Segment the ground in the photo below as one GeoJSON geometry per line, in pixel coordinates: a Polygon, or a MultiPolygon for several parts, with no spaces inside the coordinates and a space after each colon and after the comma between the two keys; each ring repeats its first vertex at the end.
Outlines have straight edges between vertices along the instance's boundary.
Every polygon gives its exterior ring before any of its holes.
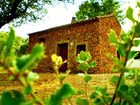
{"type": "MultiPolygon", "coordinates": [[[[53,73],[41,73],[39,74],[40,78],[35,82],[34,87],[34,93],[40,97],[44,98],[47,97],[54,92],[59,88],[59,83],[57,79],[55,74],[53,73]]],[[[91,74],[92,78],[93,79],[89,82],[88,87],[88,92],[91,92],[92,91],[94,86],[101,86],[101,87],[105,86],[109,86],[109,89],[108,89],[112,94],[113,90],[113,86],[109,84],[109,82],[110,78],[114,75],[119,75],[117,74],[91,74]]],[[[78,90],[83,89],[84,89],[85,85],[83,80],[82,77],[76,74],[70,74],[65,80],[64,82],[68,82],[69,83],[78,90]]],[[[0,91],[7,90],[15,89],[19,89],[20,90],[21,88],[19,84],[15,81],[16,82],[11,82],[4,79],[4,74],[0,74],[0,91]]]]}

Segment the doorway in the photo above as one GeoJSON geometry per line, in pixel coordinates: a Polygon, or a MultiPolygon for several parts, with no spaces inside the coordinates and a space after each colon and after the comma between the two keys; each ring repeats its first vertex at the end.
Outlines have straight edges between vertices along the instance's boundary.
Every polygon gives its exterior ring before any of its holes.
{"type": "MultiPolygon", "coordinates": [[[[57,54],[62,57],[63,61],[67,60],[68,58],[68,43],[61,43],[63,44],[58,44],[57,47],[57,54]]],[[[66,63],[62,65],[59,70],[61,72],[65,72],[67,69],[67,63],[66,63]]]]}

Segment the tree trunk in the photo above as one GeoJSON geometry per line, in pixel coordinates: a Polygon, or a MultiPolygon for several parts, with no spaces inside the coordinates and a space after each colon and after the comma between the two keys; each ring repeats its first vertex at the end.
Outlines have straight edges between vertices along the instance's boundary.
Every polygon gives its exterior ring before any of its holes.
{"type": "Polygon", "coordinates": [[[6,24],[0,22],[0,30],[2,27],[3,26],[6,24]]]}

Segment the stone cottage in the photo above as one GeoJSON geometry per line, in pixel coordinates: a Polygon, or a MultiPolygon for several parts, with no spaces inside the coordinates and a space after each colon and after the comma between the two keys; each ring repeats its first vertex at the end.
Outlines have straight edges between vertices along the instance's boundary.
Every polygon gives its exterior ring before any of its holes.
{"type": "Polygon", "coordinates": [[[97,67],[89,71],[91,73],[109,73],[113,64],[112,60],[108,57],[108,53],[112,53],[113,55],[117,56],[117,52],[114,47],[110,45],[110,43],[108,39],[108,34],[110,30],[111,29],[115,30],[118,35],[119,35],[121,28],[120,24],[119,23],[115,17],[111,15],[107,16],[101,17],[97,17],[93,19],[82,21],[81,22],[73,23],[48,29],[42,31],[36,32],[29,34],[29,49],[30,49],[37,43],[43,42],[46,48],[46,58],[43,59],[36,70],[38,72],[43,72],[52,71],[52,68],[51,55],[55,53],[61,56],[62,56],[63,60],[67,60],[67,63],[63,65],[60,69],[60,71],[65,72],[67,68],[68,69],[71,69],[72,72],[78,72],[77,67],[76,69],[77,62],[76,64],[75,58],[80,51],[88,51],[90,52],[92,56],[92,60],[93,60],[97,63],[97,67]]]}

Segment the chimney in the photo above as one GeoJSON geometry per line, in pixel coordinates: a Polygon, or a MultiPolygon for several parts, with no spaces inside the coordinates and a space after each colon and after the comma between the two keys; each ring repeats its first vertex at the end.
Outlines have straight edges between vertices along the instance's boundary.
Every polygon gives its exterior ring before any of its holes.
{"type": "Polygon", "coordinates": [[[71,23],[76,23],[76,17],[72,17],[71,23]]]}

